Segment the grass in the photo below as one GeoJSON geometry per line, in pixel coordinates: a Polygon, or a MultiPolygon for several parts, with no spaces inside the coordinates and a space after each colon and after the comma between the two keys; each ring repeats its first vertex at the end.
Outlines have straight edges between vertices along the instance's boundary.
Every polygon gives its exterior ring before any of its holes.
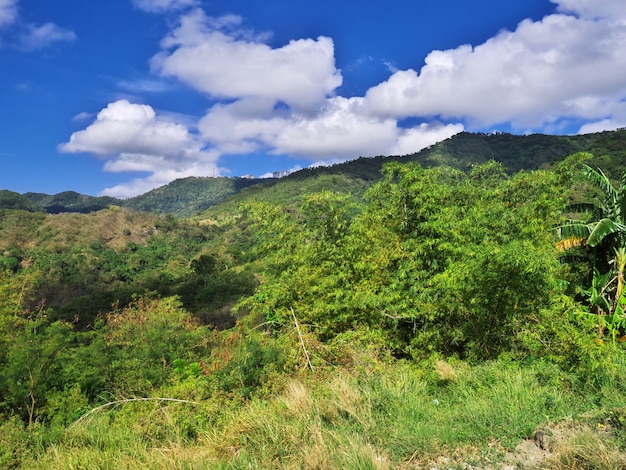
{"type": "Polygon", "coordinates": [[[538,428],[565,423],[582,423],[580,428],[559,444],[543,467],[549,470],[626,468],[619,446],[626,443],[605,424],[602,417],[609,416],[615,423],[626,398],[613,398],[622,407],[614,413],[595,403],[594,397],[580,396],[570,385],[544,381],[542,365],[526,366],[506,361],[493,362],[471,367],[463,362],[440,362],[429,368],[399,362],[356,369],[328,368],[300,374],[285,380],[280,393],[250,400],[237,408],[224,408],[220,416],[202,428],[194,438],[181,438],[183,424],[178,420],[175,403],[132,403],[132,412],[104,410],[70,428],[35,454],[35,458],[22,460],[22,468],[69,469],[87,468],[222,469],[276,468],[293,469],[387,469],[462,468],[462,464],[485,468],[507,459],[521,441],[531,438],[538,428]]]}

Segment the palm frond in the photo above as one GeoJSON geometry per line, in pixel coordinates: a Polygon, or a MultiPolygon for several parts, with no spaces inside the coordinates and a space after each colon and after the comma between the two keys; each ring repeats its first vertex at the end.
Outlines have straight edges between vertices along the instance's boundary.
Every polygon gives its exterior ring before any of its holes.
{"type": "Polygon", "coordinates": [[[571,265],[579,263],[585,263],[589,262],[589,257],[580,255],[566,254],[564,255],[560,255],[558,258],[560,264],[567,264],[571,265]]]}
{"type": "Polygon", "coordinates": [[[619,219],[621,223],[626,224],[626,170],[623,175],[621,180],[619,189],[617,191],[617,195],[620,213],[619,214],[619,219]]]}
{"type": "Polygon", "coordinates": [[[618,223],[608,218],[604,218],[595,224],[595,226],[589,235],[587,242],[589,246],[594,247],[601,243],[606,236],[619,231],[625,227],[618,223]]]}
{"type": "Polygon", "coordinates": [[[592,232],[593,224],[588,224],[573,220],[569,220],[564,224],[556,228],[559,239],[564,240],[564,239],[583,238],[587,239],[592,232]]]}
{"type": "Polygon", "coordinates": [[[592,213],[596,212],[597,208],[596,204],[584,202],[579,203],[575,203],[567,205],[564,211],[566,213],[576,214],[587,213],[592,213]]]}
{"type": "Polygon", "coordinates": [[[615,189],[610,180],[603,172],[601,169],[594,169],[584,163],[583,169],[585,176],[589,179],[594,183],[604,192],[606,200],[614,202],[617,201],[618,191],[615,189]]]}

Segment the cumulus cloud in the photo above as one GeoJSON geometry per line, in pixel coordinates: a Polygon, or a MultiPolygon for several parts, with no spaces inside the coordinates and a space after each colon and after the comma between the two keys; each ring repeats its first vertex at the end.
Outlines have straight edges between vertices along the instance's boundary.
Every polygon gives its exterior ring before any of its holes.
{"type": "Polygon", "coordinates": [[[162,42],[162,51],[151,60],[152,70],[164,76],[175,77],[195,89],[215,98],[237,99],[247,97],[263,98],[283,102],[295,108],[313,110],[342,83],[341,73],[335,68],[333,41],[327,38],[293,40],[283,47],[273,48],[262,42],[241,36],[245,31],[235,28],[242,20],[235,16],[213,18],[207,17],[201,9],[181,17],[180,25],[162,42]]]}
{"type": "MultiPolygon", "coordinates": [[[[106,190],[106,194],[129,196],[182,176],[214,173],[218,160],[232,154],[281,154],[307,159],[313,164],[335,163],[362,156],[405,154],[415,152],[464,130],[489,130],[502,125],[525,131],[561,130],[576,124],[582,133],[622,127],[626,122],[626,17],[626,3],[622,0],[552,0],[558,11],[538,21],[524,20],[512,31],[504,30],[483,43],[430,52],[419,70],[390,68],[390,78],[368,90],[364,96],[336,96],[343,77],[335,62],[333,40],[326,37],[295,39],[282,46],[269,46],[269,36],[245,29],[240,16],[210,17],[196,7],[196,0],[134,0],[135,5],[148,12],[183,11],[179,20],[160,44],[160,51],[150,60],[151,70],[161,77],[174,78],[209,98],[208,111],[195,125],[174,115],[158,114],[149,106],[120,101],[109,104],[87,128],[73,134],[69,141],[61,146],[62,151],[91,153],[106,159],[105,170],[149,172],[151,176],[106,190]],[[422,124],[407,128],[400,124],[404,118],[417,118],[422,124]]],[[[143,93],[154,85],[153,81],[120,84],[126,88],[143,87],[143,93]]]]}
{"type": "Polygon", "coordinates": [[[273,148],[273,152],[282,154],[302,156],[315,161],[345,161],[360,156],[393,155],[412,153],[453,135],[463,130],[463,125],[442,125],[437,123],[406,129],[399,127],[395,119],[367,116],[362,110],[362,98],[331,98],[318,115],[312,117],[305,115],[296,115],[284,120],[278,132],[267,140],[267,144],[273,148]]]}
{"type": "Polygon", "coordinates": [[[462,131],[463,125],[423,125],[410,129],[400,128],[396,120],[387,118],[383,119],[366,115],[362,109],[362,98],[333,97],[328,99],[317,114],[296,113],[284,108],[273,108],[271,102],[263,100],[241,100],[230,104],[214,106],[198,125],[202,137],[213,144],[221,154],[253,152],[258,150],[307,158],[315,162],[338,162],[362,156],[367,156],[411,153],[462,131]]]}
{"type": "Polygon", "coordinates": [[[559,2],[561,9],[576,12],[581,16],[567,14],[552,14],[537,22],[528,20],[521,22],[515,31],[503,31],[486,42],[475,47],[464,45],[448,50],[431,52],[420,71],[411,70],[397,71],[386,81],[368,90],[365,98],[370,114],[396,117],[415,116],[441,116],[445,118],[466,120],[473,127],[486,127],[509,122],[516,128],[537,128],[564,119],[592,120],[604,118],[616,107],[622,108],[621,100],[626,96],[626,85],[622,79],[626,74],[626,55],[622,45],[626,43],[626,4],[620,1],[563,0],[559,2]],[[591,10],[612,15],[589,18],[591,10]]]}
{"type": "Polygon", "coordinates": [[[14,22],[17,16],[17,0],[0,0],[0,28],[1,28],[14,22]]]}
{"type": "Polygon", "coordinates": [[[198,0],[133,0],[133,3],[137,8],[150,13],[164,13],[172,11],[176,11],[195,6],[199,3],[198,0]]]}
{"type": "Polygon", "coordinates": [[[107,160],[103,169],[113,172],[151,172],[149,177],[136,179],[132,183],[105,190],[105,194],[120,197],[128,197],[144,192],[147,185],[151,189],[179,177],[202,174],[206,175],[215,173],[217,156],[214,152],[203,150],[203,145],[185,126],[157,115],[153,108],[147,105],[134,104],[124,100],[119,100],[110,104],[99,112],[94,122],[85,129],[72,134],[69,141],[59,146],[59,151],[74,153],[89,153],[107,160]]]}
{"type": "MultiPolygon", "coordinates": [[[[335,67],[333,41],[327,38],[293,40],[283,47],[273,48],[263,42],[263,36],[241,28],[241,18],[233,15],[217,18],[210,17],[198,9],[182,17],[176,29],[162,41],[162,51],[152,58],[151,64],[154,71],[162,75],[175,77],[218,101],[200,121],[198,126],[202,138],[221,154],[241,154],[258,151],[302,157],[315,161],[343,161],[352,158],[382,154],[395,150],[408,150],[411,144],[428,146],[443,134],[447,137],[459,131],[462,125],[422,127],[411,132],[398,127],[396,119],[365,114],[361,97],[347,98],[333,95],[342,80],[340,71],[335,67]]],[[[423,146],[406,151],[418,151],[423,146]]]]}
{"type": "Polygon", "coordinates": [[[25,50],[31,51],[45,48],[56,42],[69,42],[74,41],[77,37],[73,31],[63,29],[53,23],[46,23],[40,26],[28,25],[25,32],[20,37],[20,47],[25,50]]]}
{"type": "Polygon", "coordinates": [[[626,5],[622,2],[618,0],[550,0],[554,3],[558,4],[558,10],[562,12],[576,14],[586,18],[600,18],[623,17],[626,11],[626,5]]]}

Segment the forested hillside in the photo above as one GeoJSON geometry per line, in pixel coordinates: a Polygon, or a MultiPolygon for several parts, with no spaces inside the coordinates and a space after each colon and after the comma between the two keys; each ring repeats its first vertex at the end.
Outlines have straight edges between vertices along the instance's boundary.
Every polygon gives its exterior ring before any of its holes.
{"type": "MultiPolygon", "coordinates": [[[[533,171],[511,171],[488,155],[470,164],[453,138],[421,155],[422,163],[386,159],[378,177],[370,177],[364,161],[358,161],[360,176],[333,172],[338,168],[316,170],[240,190],[237,196],[192,219],[112,207],[88,214],[48,214],[19,207],[0,211],[0,468],[41,468],[481,468],[626,469],[626,327],[624,281],[626,262],[626,187],[618,133],[560,141],[566,154],[553,163],[532,161],[533,171]],[[612,153],[606,158],[577,150],[591,148],[612,153]]],[[[476,152],[506,151],[508,135],[468,135],[476,152]]],[[[509,148],[511,162],[541,153],[543,139],[527,136],[534,152],[523,154],[509,148]]]]}
{"type": "Polygon", "coordinates": [[[160,213],[170,213],[182,217],[189,217],[221,202],[229,196],[235,194],[244,188],[273,180],[268,179],[227,178],[188,177],[190,178],[179,179],[141,195],[129,199],[123,202],[123,206],[135,210],[160,213]]]}
{"type": "Polygon", "coordinates": [[[165,214],[170,213],[179,217],[189,217],[219,205],[212,216],[231,212],[245,198],[260,198],[264,200],[295,204],[308,192],[328,189],[359,194],[379,180],[383,165],[390,162],[417,163],[425,167],[444,165],[467,171],[474,165],[494,160],[503,164],[506,171],[512,173],[522,170],[534,170],[551,165],[568,155],[585,151],[596,155],[596,165],[611,174],[620,174],[626,167],[626,129],[585,135],[561,136],[535,134],[523,136],[504,133],[488,134],[463,132],[414,154],[399,156],[384,156],[357,159],[328,167],[318,167],[301,170],[279,180],[265,179],[192,177],[179,179],[141,195],[124,200],[108,197],[88,196],[69,191],[53,195],[38,193],[20,194],[6,190],[0,191],[0,208],[14,208],[51,213],[72,212],[88,213],[116,205],[136,210],[165,214]],[[219,204],[226,200],[230,201],[227,205],[219,204]]]}

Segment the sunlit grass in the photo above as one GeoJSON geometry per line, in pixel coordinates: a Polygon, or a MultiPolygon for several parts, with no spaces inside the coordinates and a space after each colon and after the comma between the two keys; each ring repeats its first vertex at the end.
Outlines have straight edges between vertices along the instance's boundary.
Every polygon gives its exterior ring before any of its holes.
{"type": "MultiPolygon", "coordinates": [[[[499,361],[471,367],[463,362],[436,363],[428,368],[400,362],[384,364],[367,371],[337,368],[301,374],[286,380],[279,394],[263,399],[252,399],[240,407],[223,409],[212,425],[205,425],[193,440],[185,437],[175,404],[132,403],[133,410],[100,413],[69,429],[23,468],[60,469],[81,468],[230,469],[269,468],[302,469],[353,469],[430,468],[439,462],[479,465],[504,459],[523,440],[530,439],[538,428],[550,424],[602,415],[603,411],[575,393],[543,382],[540,368],[499,361]]],[[[622,462],[615,439],[600,438],[592,433],[580,433],[554,456],[547,469],[586,468],[612,469],[622,462]]]]}

